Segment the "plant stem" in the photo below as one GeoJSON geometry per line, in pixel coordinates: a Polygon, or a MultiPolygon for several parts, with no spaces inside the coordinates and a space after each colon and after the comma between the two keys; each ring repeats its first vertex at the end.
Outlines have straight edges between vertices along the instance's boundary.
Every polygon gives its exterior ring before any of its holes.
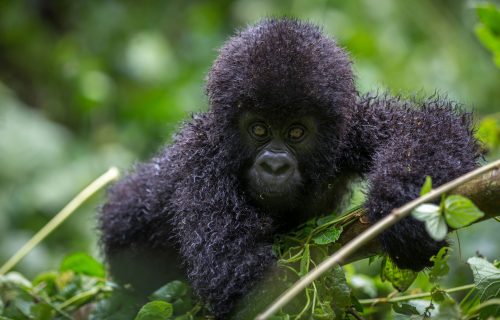
{"type": "Polygon", "coordinates": [[[118,178],[119,174],[118,168],[112,167],[109,170],[95,180],[84,189],[74,198],[58,213],[23,246],[0,268],[0,276],[5,274],[18,264],[17,263],[25,257],[30,251],[50,234],[61,224],[77,209],[88,199],[110,182],[118,178]]]}
{"type": "Polygon", "coordinates": [[[500,159],[494,162],[479,168],[437,188],[397,209],[395,209],[388,215],[376,223],[371,227],[359,235],[336,252],[299,280],[276,300],[262,313],[256,317],[257,320],[262,320],[266,319],[283,307],[312,282],[326,272],[332,267],[345,259],[388,228],[403,218],[410,214],[413,209],[422,204],[430,202],[442,194],[449,191],[482,174],[491,170],[500,168],[500,159]]]}
{"type": "MultiPolygon", "coordinates": [[[[431,292],[422,293],[409,295],[400,296],[393,298],[386,297],[382,298],[366,299],[361,299],[358,301],[362,304],[370,304],[387,303],[391,303],[405,301],[415,299],[430,297],[432,294],[431,292]]],[[[475,284],[470,284],[448,289],[442,290],[447,293],[451,293],[471,289],[475,287],[475,284]]]]}

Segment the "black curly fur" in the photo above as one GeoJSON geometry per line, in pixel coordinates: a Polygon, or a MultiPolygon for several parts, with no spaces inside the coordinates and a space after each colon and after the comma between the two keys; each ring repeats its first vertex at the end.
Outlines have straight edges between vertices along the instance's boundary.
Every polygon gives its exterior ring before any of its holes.
{"type": "MultiPolygon", "coordinates": [[[[354,175],[367,176],[370,185],[367,204],[372,221],[376,221],[396,207],[416,197],[426,175],[431,175],[435,187],[473,169],[477,165],[478,149],[471,131],[471,116],[459,111],[454,104],[444,99],[433,99],[420,102],[385,96],[357,96],[349,58],[345,51],[313,25],[289,19],[266,20],[235,35],[223,47],[208,76],[207,92],[211,110],[195,116],[180,130],[173,143],[151,161],[138,166],[134,172],[113,187],[99,217],[102,245],[113,275],[120,281],[133,283],[137,290],[147,292],[171,279],[187,276],[197,295],[209,302],[217,315],[223,317],[229,313],[235,301],[250,290],[253,284],[267,273],[275,261],[271,248],[274,235],[280,227],[282,213],[295,224],[314,215],[328,213],[337,206],[345,191],[347,181],[354,175]],[[253,111],[272,119],[312,113],[318,120],[320,134],[310,155],[298,159],[304,186],[300,197],[281,210],[281,216],[255,204],[242,182],[242,171],[250,156],[243,146],[237,127],[237,122],[243,111],[253,111]]],[[[399,266],[419,270],[429,265],[429,259],[446,242],[434,242],[427,234],[421,222],[407,218],[385,232],[380,239],[385,250],[399,266]]]]}

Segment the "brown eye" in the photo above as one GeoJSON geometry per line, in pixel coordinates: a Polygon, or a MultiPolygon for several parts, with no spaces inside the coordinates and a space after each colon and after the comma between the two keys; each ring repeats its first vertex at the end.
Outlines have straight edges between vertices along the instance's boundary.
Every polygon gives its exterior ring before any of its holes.
{"type": "Polygon", "coordinates": [[[263,138],[267,136],[268,135],[268,131],[266,127],[264,125],[260,124],[256,124],[252,126],[251,131],[253,135],[259,138],[263,138]]]}
{"type": "Polygon", "coordinates": [[[300,127],[294,127],[290,129],[288,135],[291,140],[295,140],[295,141],[299,140],[304,136],[305,132],[304,128],[300,127]]]}

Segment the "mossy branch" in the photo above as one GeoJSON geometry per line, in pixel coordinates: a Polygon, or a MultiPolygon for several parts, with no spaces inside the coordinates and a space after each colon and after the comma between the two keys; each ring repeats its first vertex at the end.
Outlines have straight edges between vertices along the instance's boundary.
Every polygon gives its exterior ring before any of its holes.
{"type": "Polygon", "coordinates": [[[342,264],[365,258],[380,252],[380,245],[376,239],[378,235],[391,226],[410,214],[412,210],[421,204],[431,202],[443,194],[461,194],[471,199],[486,214],[483,219],[492,218],[499,214],[500,202],[500,159],[483,167],[477,169],[437,188],[399,208],[395,209],[388,215],[371,226],[366,216],[366,211],[362,209],[358,212],[358,220],[345,229],[339,241],[343,245],[341,249],[328,258],[307,274],[286,291],[262,313],[256,319],[263,320],[268,318],[284,306],[306,287],[336,264],[342,264]]]}

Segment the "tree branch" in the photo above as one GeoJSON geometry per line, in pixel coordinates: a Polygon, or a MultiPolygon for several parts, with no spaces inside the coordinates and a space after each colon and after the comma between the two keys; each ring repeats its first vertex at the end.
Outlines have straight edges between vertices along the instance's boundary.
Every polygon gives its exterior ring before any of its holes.
{"type": "MultiPolygon", "coordinates": [[[[451,190],[448,194],[456,194],[464,196],[468,198],[486,214],[483,218],[475,223],[492,218],[496,216],[500,215],[500,169],[496,169],[485,173],[474,179],[466,183],[451,190]]],[[[338,242],[342,245],[344,245],[372,226],[368,221],[366,209],[363,208],[356,211],[355,215],[359,217],[356,221],[345,228],[338,242]]],[[[348,259],[342,263],[345,264],[372,256],[381,253],[381,248],[377,238],[367,244],[348,259]]]]}
{"type": "Polygon", "coordinates": [[[403,218],[410,214],[413,209],[422,204],[430,202],[445,193],[466,192],[470,192],[473,194],[464,194],[474,201],[482,201],[486,203],[476,203],[479,208],[483,209],[488,216],[494,216],[498,207],[500,184],[498,180],[500,177],[500,159],[483,167],[477,169],[454,180],[441,186],[395,210],[372,226],[362,222],[367,221],[365,216],[360,214],[360,217],[357,222],[352,225],[355,226],[361,223],[358,227],[356,235],[349,239],[344,231],[341,244],[346,244],[331,256],[321,263],[298,281],[290,288],[286,291],[263,312],[255,319],[263,320],[268,318],[284,306],[306,287],[336,264],[345,263],[354,253],[363,248],[370,247],[371,254],[378,252],[378,248],[373,248],[373,240],[386,229],[393,225],[403,218]],[[495,192],[490,190],[484,191],[490,195],[487,197],[478,192],[480,187],[488,187],[497,191],[495,192]],[[472,180],[476,181],[474,187],[460,187],[472,180]],[[484,174],[488,172],[491,172],[485,179],[484,174]],[[363,229],[362,224],[366,224],[363,229]]]}

